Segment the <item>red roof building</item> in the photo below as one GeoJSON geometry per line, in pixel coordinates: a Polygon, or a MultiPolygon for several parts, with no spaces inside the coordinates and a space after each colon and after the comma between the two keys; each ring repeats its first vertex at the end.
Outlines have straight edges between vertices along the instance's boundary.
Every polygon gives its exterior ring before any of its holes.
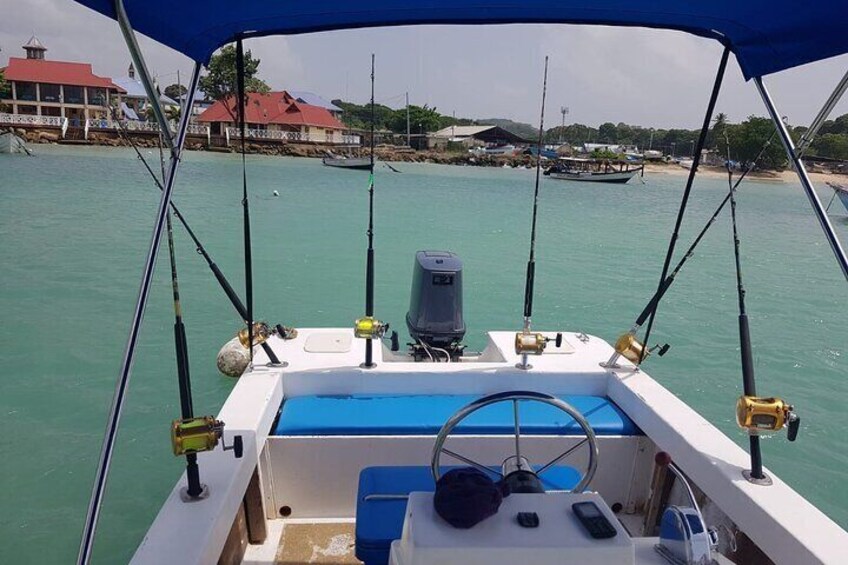
{"type": "Polygon", "coordinates": [[[90,118],[107,118],[109,113],[108,105],[114,96],[118,96],[125,91],[114,84],[111,79],[94,75],[91,64],[44,60],[44,53],[47,49],[33,36],[24,47],[27,54],[26,58],[11,57],[4,71],[4,77],[10,86],[1,101],[10,108],[13,114],[64,117],[77,122],[90,118]]]}
{"type": "MultiPolygon", "coordinates": [[[[325,108],[299,102],[286,91],[263,93],[248,93],[247,107],[245,116],[247,126],[252,132],[248,135],[255,138],[286,139],[294,141],[312,141],[328,143],[342,143],[345,126],[325,108]],[[287,134],[274,134],[270,132],[287,132],[287,134]]],[[[226,128],[236,128],[237,109],[234,97],[224,101],[217,101],[197,118],[198,122],[212,124],[213,134],[225,135],[226,128]]],[[[236,134],[231,130],[230,135],[236,134]]]]}

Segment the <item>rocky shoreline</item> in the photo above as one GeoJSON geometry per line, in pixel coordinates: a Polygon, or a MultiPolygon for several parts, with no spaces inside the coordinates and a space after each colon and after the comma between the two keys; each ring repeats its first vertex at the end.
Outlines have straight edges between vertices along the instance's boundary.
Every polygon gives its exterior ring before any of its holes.
{"type": "MultiPolygon", "coordinates": [[[[402,162],[427,163],[462,166],[513,168],[535,168],[536,160],[532,155],[475,155],[467,152],[421,151],[403,147],[382,145],[375,148],[376,159],[385,162],[402,162]]],[[[122,147],[128,144],[113,132],[99,131],[89,132],[87,140],[75,139],[73,134],[64,140],[56,130],[14,128],[13,131],[29,143],[40,144],[91,145],[95,146],[122,147]]],[[[246,144],[246,153],[273,156],[284,156],[314,158],[323,158],[332,147],[301,143],[259,142],[253,141],[246,144]]],[[[187,150],[229,153],[238,153],[238,146],[234,143],[228,148],[222,139],[213,138],[211,146],[205,137],[189,136],[185,143],[187,150]]],[[[689,170],[674,163],[652,160],[645,165],[646,174],[688,175],[689,170]]],[[[792,171],[755,171],[750,176],[759,180],[768,180],[794,182],[796,177],[792,171]]],[[[153,148],[158,147],[158,139],[155,135],[133,132],[132,141],[140,147],[153,148]]],[[[699,169],[699,176],[726,178],[726,171],[721,167],[702,165],[699,169]]],[[[845,176],[810,170],[811,175],[818,181],[844,181],[845,176]]],[[[368,156],[367,148],[350,151],[350,156],[368,156]]]]}

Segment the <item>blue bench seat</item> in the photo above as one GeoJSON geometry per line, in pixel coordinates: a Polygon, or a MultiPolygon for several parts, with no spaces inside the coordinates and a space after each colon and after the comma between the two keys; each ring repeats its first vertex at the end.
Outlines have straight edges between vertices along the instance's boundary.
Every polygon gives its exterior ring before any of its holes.
{"type": "MultiPolygon", "coordinates": [[[[365,500],[371,494],[407,495],[412,492],[434,492],[435,486],[430,467],[420,466],[409,466],[387,467],[367,467],[360,472],[356,509],[355,551],[356,557],[367,565],[384,565],[388,564],[391,542],[401,537],[407,502],[406,498],[376,499],[365,500]]],[[[579,481],[581,474],[570,466],[556,466],[551,468],[541,476],[545,488],[549,490],[569,490],[579,481]]],[[[444,472],[455,467],[443,467],[444,472]]]]}
{"type": "MultiPolygon", "coordinates": [[[[341,396],[318,395],[288,398],[283,401],[273,433],[279,436],[397,435],[435,435],[449,417],[462,407],[480,397],[473,395],[351,395],[341,396]]],[[[600,396],[578,395],[567,395],[561,397],[584,415],[597,435],[642,435],[641,431],[625,413],[609,399],[600,396]]],[[[554,407],[537,402],[521,402],[521,433],[532,435],[582,435],[581,427],[565,413],[554,407]]],[[[484,408],[465,419],[453,432],[459,434],[484,435],[513,434],[513,417],[511,403],[505,402],[484,408]]]]}

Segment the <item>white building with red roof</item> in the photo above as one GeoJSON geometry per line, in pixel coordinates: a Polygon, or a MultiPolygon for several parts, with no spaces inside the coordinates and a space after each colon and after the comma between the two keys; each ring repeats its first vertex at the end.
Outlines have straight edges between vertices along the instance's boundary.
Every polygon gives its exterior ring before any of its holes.
{"type": "Polygon", "coordinates": [[[91,64],[46,60],[44,55],[47,49],[34,35],[24,47],[26,58],[11,57],[4,70],[4,78],[10,85],[0,98],[0,102],[16,115],[51,116],[68,118],[72,125],[78,125],[89,119],[109,118],[109,104],[113,97],[119,97],[124,91],[109,78],[97,76],[93,73],[91,64]]]}
{"type": "MultiPolygon", "coordinates": [[[[326,108],[301,102],[285,91],[264,93],[248,93],[248,97],[245,118],[249,137],[257,139],[274,139],[339,144],[352,142],[352,136],[344,135],[345,126],[326,108]]],[[[234,97],[224,101],[218,101],[198,116],[197,121],[211,125],[213,135],[230,135],[237,135],[237,108],[234,97]]]]}

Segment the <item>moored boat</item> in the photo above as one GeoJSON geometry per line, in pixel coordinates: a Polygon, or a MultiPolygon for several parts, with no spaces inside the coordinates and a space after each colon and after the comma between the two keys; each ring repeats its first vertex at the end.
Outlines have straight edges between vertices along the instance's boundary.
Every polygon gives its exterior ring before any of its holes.
{"type": "Polygon", "coordinates": [[[357,170],[369,170],[371,167],[371,162],[369,158],[365,157],[350,157],[342,155],[337,155],[327,151],[327,155],[322,160],[322,162],[325,166],[357,170]]]}
{"type": "Polygon", "coordinates": [[[616,161],[610,160],[574,158],[561,158],[556,164],[545,171],[544,174],[554,179],[590,182],[619,183],[625,183],[638,174],[642,174],[645,166],[640,162],[635,162],[627,160],[616,161]]]}
{"type": "Polygon", "coordinates": [[[834,196],[838,198],[841,202],[847,213],[848,211],[848,187],[839,184],[833,183],[827,183],[835,192],[834,196]]]}
{"type": "Polygon", "coordinates": [[[25,154],[32,155],[31,151],[27,147],[25,141],[14,133],[10,131],[0,131],[0,154],[25,154]]]}

